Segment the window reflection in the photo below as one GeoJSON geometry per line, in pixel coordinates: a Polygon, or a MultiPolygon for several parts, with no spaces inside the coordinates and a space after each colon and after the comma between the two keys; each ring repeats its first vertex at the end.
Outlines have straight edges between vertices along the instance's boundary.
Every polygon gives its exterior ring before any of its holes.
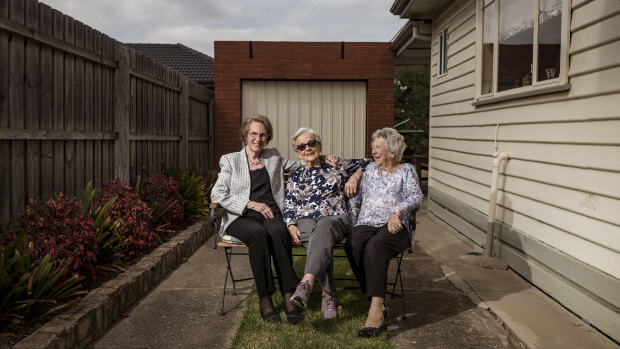
{"type": "Polygon", "coordinates": [[[561,33],[562,9],[562,0],[540,0],[538,22],[539,20],[538,54],[537,80],[542,81],[558,77],[560,73],[561,33]]]}
{"type": "Polygon", "coordinates": [[[533,39],[534,20],[535,4],[534,0],[503,0],[499,9],[499,29],[498,84],[498,91],[503,91],[523,86],[528,86],[532,84],[533,39]]]}
{"type": "Polygon", "coordinates": [[[493,3],[483,10],[483,35],[482,58],[482,94],[487,94],[492,92],[493,80],[493,61],[494,41],[495,19],[495,3],[493,3]]]}

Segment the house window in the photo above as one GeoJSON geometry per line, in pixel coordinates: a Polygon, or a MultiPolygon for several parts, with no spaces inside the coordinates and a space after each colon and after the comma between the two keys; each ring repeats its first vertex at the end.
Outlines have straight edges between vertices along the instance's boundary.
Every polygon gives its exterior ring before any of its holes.
{"type": "Polygon", "coordinates": [[[565,84],[567,80],[568,14],[568,0],[478,0],[478,27],[482,29],[478,34],[478,64],[477,68],[478,80],[477,98],[518,94],[531,90],[543,89],[555,85],[565,84]]]}
{"type": "Polygon", "coordinates": [[[447,52],[448,46],[447,42],[448,36],[447,29],[445,29],[439,33],[438,42],[439,40],[439,51],[438,58],[439,56],[438,67],[438,74],[437,72],[438,77],[447,74],[447,52]]]}

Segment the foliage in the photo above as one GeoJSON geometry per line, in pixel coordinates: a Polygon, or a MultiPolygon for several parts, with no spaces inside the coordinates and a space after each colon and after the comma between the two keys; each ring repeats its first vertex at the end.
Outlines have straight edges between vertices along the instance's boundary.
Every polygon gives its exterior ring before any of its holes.
{"type": "Polygon", "coordinates": [[[108,211],[112,205],[116,202],[117,198],[113,197],[106,202],[102,202],[102,205],[95,207],[93,204],[95,196],[95,190],[89,181],[83,192],[80,204],[82,207],[82,215],[87,215],[92,218],[95,229],[95,233],[100,242],[98,258],[99,263],[117,263],[121,260],[122,242],[122,238],[119,232],[121,225],[121,221],[112,221],[109,216],[108,211]]]}
{"type": "Polygon", "coordinates": [[[103,185],[103,191],[98,201],[98,206],[102,206],[116,196],[116,201],[112,204],[108,210],[109,217],[113,222],[120,221],[120,226],[118,232],[122,240],[122,261],[128,261],[142,254],[148,253],[158,245],[158,237],[150,228],[149,223],[152,219],[150,211],[146,204],[140,200],[137,194],[121,180],[113,180],[103,185]]]}
{"type": "Polygon", "coordinates": [[[63,309],[75,301],[77,296],[86,292],[80,291],[80,285],[81,277],[75,275],[69,279],[63,280],[61,279],[72,263],[71,258],[66,259],[54,267],[52,260],[57,260],[57,255],[44,254],[36,263],[33,259],[34,249],[33,243],[27,241],[28,231],[24,230],[18,234],[12,242],[5,246],[0,248],[0,296],[0,321],[10,321],[17,324],[30,320],[35,320],[63,309]]]}
{"type": "Polygon", "coordinates": [[[172,178],[158,174],[153,174],[141,181],[139,177],[136,188],[141,200],[148,206],[151,211],[152,217],[151,225],[161,230],[165,229],[171,231],[177,231],[184,223],[183,217],[185,201],[179,191],[179,187],[176,181],[172,178]]]}
{"type": "Polygon", "coordinates": [[[210,200],[210,197],[211,191],[218,177],[218,172],[215,170],[207,170],[209,171],[200,172],[203,177],[205,181],[205,185],[204,189],[207,200],[210,200]]]}
{"type": "Polygon", "coordinates": [[[26,208],[25,212],[19,215],[16,226],[11,230],[14,235],[22,231],[27,231],[29,240],[34,244],[33,253],[34,260],[38,261],[48,254],[57,256],[52,260],[52,269],[57,269],[63,260],[72,259],[72,263],[63,276],[63,280],[76,273],[90,278],[94,277],[94,270],[93,266],[96,261],[96,257],[98,250],[98,240],[92,218],[82,215],[82,209],[76,198],[70,198],[60,194],[54,199],[49,199],[45,204],[38,199],[30,201],[26,208]]]}
{"type": "Polygon", "coordinates": [[[422,132],[402,132],[408,146],[405,151],[405,155],[425,155],[429,153],[429,115],[430,81],[428,72],[395,72],[394,89],[394,121],[395,125],[405,122],[397,127],[398,131],[409,130],[418,130],[422,132]]]}
{"type": "Polygon", "coordinates": [[[189,222],[195,221],[203,217],[208,214],[208,207],[207,203],[209,199],[211,189],[217,178],[217,172],[213,170],[202,172],[194,168],[187,170],[179,167],[175,167],[170,169],[164,169],[165,175],[174,178],[177,182],[179,186],[179,190],[186,202],[184,210],[184,217],[189,222]]]}

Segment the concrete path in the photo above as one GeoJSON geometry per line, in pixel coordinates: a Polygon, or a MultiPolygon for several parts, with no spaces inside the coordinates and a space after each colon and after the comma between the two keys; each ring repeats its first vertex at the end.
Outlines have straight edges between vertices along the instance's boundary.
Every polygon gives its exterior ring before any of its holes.
{"type": "MultiPolygon", "coordinates": [[[[434,259],[441,267],[443,276],[459,289],[459,293],[468,297],[472,305],[497,319],[522,345],[528,348],[618,348],[618,346],[591,328],[513,272],[509,270],[493,269],[504,262],[496,260],[488,261],[481,256],[471,256],[473,250],[452,234],[427,218],[423,207],[419,220],[415,240],[423,255],[434,259]]],[[[421,271],[428,272],[430,268],[416,266],[415,255],[403,261],[410,274],[405,277],[414,295],[411,302],[416,304],[415,295],[420,286],[415,280],[425,280],[429,278],[415,274],[421,271]]],[[[455,316],[448,321],[456,321],[469,312],[479,315],[480,322],[471,321],[471,333],[475,333],[478,325],[482,324],[489,325],[487,334],[496,333],[497,328],[488,322],[489,317],[481,315],[464,305],[463,308],[454,310],[455,316]]],[[[432,346],[440,348],[480,348],[479,343],[471,342],[471,346],[454,346],[454,342],[448,342],[443,346],[432,346]]],[[[416,338],[412,331],[406,331],[411,344],[416,338]]],[[[456,296],[452,300],[460,298],[456,296]]]]}
{"type": "Polygon", "coordinates": [[[403,276],[407,299],[406,314],[407,320],[400,320],[401,304],[399,299],[388,300],[388,304],[393,314],[399,316],[392,320],[388,329],[391,333],[390,341],[397,348],[475,348],[479,349],[488,348],[522,348],[519,344],[488,311],[478,307],[446,277],[439,262],[425,252],[421,245],[416,245],[413,253],[404,255],[403,264],[403,276]]]}
{"type": "Polygon", "coordinates": [[[122,348],[223,348],[228,347],[235,333],[245,306],[245,299],[249,293],[227,298],[226,309],[229,313],[225,316],[220,316],[222,284],[225,273],[225,258],[221,249],[213,250],[212,238],[201,247],[185,262],[131,309],[122,320],[118,322],[89,347],[99,349],[122,348]]]}

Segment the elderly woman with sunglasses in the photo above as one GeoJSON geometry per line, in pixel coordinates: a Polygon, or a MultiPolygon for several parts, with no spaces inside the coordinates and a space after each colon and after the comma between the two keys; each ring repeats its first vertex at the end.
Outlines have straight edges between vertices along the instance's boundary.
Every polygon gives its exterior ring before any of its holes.
{"type": "Polygon", "coordinates": [[[347,243],[347,255],[353,270],[361,286],[362,292],[366,294],[371,303],[364,329],[358,332],[359,337],[372,337],[385,330],[387,313],[384,306],[389,261],[405,249],[410,242],[407,228],[412,217],[411,212],[420,207],[423,199],[423,194],[418,183],[418,178],[415,170],[411,164],[399,164],[406,146],[402,135],[392,128],[384,128],[374,132],[372,136],[372,155],[375,161],[367,166],[356,195],[349,201],[353,225],[351,236],[347,243]]]}
{"type": "Polygon", "coordinates": [[[352,195],[362,174],[360,170],[370,163],[369,159],[356,160],[346,159],[338,159],[338,170],[320,159],[322,148],[321,139],[317,132],[308,128],[301,128],[293,135],[293,144],[299,158],[305,160],[305,167],[297,170],[290,175],[286,187],[284,218],[294,244],[304,246],[307,250],[307,257],[303,277],[290,300],[300,307],[306,308],[315,280],[319,281],[323,294],[321,310],[325,318],[333,320],[337,315],[334,293],[335,289],[333,275],[332,252],[333,245],[347,236],[350,230],[350,218],[348,214],[344,197],[345,191],[352,195]]]}
{"type": "MultiPolygon", "coordinates": [[[[271,296],[275,291],[274,277],[272,273],[272,257],[278,278],[279,286],[284,298],[287,321],[292,324],[298,324],[302,319],[302,314],[290,300],[298,280],[292,264],[292,244],[288,230],[282,218],[282,210],[284,198],[283,171],[291,171],[304,165],[303,161],[293,161],[283,158],[276,148],[265,148],[273,136],[273,129],[268,117],[257,115],[243,121],[240,131],[240,138],[244,146],[241,151],[223,155],[219,163],[221,169],[211,195],[212,202],[220,204],[226,211],[222,219],[220,235],[226,233],[240,240],[248,246],[250,263],[259,296],[259,310],[264,322],[280,322],[280,317],[274,308],[271,296]]],[[[328,160],[335,164],[335,157],[329,156],[328,160]]]]}

